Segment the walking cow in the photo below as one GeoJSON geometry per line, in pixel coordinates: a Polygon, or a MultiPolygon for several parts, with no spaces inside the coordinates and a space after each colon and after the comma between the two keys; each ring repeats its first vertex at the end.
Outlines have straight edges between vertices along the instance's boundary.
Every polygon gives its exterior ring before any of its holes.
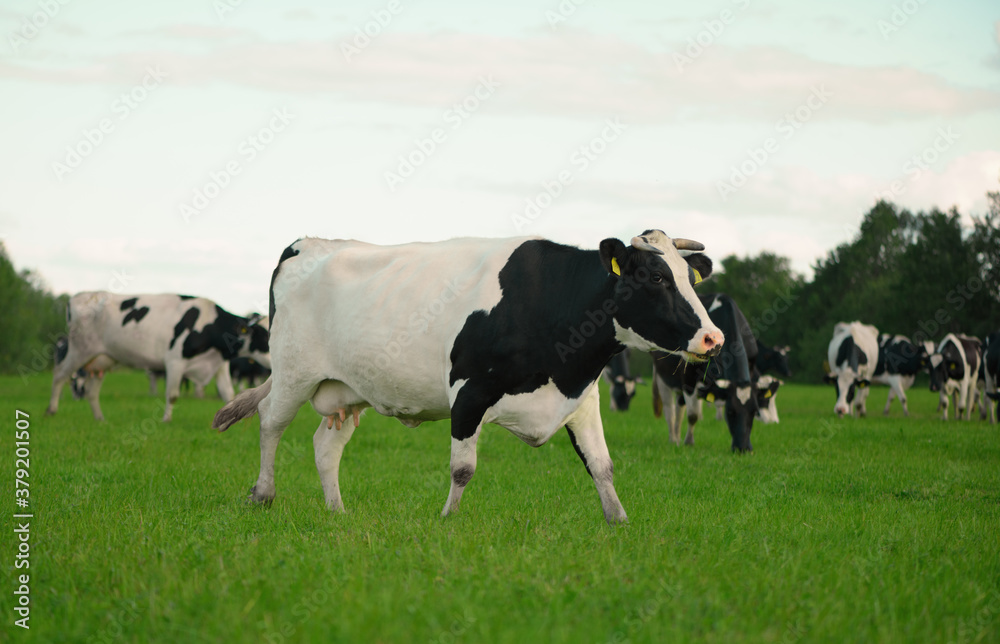
{"type": "Polygon", "coordinates": [[[105,371],[120,363],[131,368],[166,372],[166,400],[163,421],[171,421],[173,404],[178,399],[180,383],[185,376],[202,387],[215,376],[223,400],[232,400],[233,392],[227,361],[236,356],[251,356],[265,364],[269,364],[267,331],[254,320],[230,314],[209,299],[173,294],[139,295],[121,295],[108,292],[84,292],[73,296],[67,307],[69,345],[65,357],[54,368],[52,392],[47,414],[56,414],[62,387],[79,368],[87,370],[85,395],[97,420],[105,419],[98,400],[105,371]]]}
{"type": "Polygon", "coordinates": [[[916,345],[905,336],[900,335],[882,334],[878,337],[878,358],[872,381],[890,386],[883,414],[889,415],[891,402],[894,396],[899,399],[905,416],[909,415],[905,391],[911,387],[917,374],[927,368],[933,348],[931,343],[916,345]]]}
{"type": "Polygon", "coordinates": [[[842,322],[835,324],[833,337],[828,348],[828,360],[832,373],[827,375],[826,380],[836,385],[837,399],[834,410],[838,416],[856,412],[861,416],[866,416],[866,401],[869,391],[869,387],[878,359],[878,331],[876,327],[855,321],[851,323],[842,322]]]}
{"type": "Polygon", "coordinates": [[[271,278],[271,377],[262,385],[242,393],[217,413],[213,426],[221,430],[260,411],[261,469],[250,499],[267,505],[275,496],[274,463],[280,436],[307,400],[322,417],[314,436],[315,458],[329,509],[343,510],[338,471],[342,453],[368,406],[411,427],[429,420],[451,418],[451,487],[442,515],[454,512],[477,467],[476,446],[483,423],[498,423],[531,446],[544,445],[563,425],[594,482],[608,523],[627,521],[613,485],[612,466],[601,422],[597,382],[610,358],[627,346],[646,351],[660,349],[697,362],[719,353],[724,337],[711,321],[692,287],[697,275],[708,276],[712,266],[700,243],[670,238],[660,230],[647,230],[626,245],[616,239],[605,239],[598,250],[583,250],[537,238],[473,239],[381,246],[346,240],[301,239],[285,249],[271,278]]]}

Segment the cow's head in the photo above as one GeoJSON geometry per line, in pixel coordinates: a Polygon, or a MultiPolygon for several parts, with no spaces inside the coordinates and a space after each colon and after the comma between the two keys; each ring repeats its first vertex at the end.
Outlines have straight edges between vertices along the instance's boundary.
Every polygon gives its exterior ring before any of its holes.
{"type": "Polygon", "coordinates": [[[934,353],[930,358],[930,391],[935,392],[940,391],[945,387],[949,380],[961,381],[964,376],[965,369],[963,364],[955,359],[950,359],[941,353],[934,353]]]}
{"type": "Polygon", "coordinates": [[[613,380],[610,387],[610,398],[609,405],[611,410],[616,411],[628,411],[631,399],[635,396],[637,379],[620,375],[616,375],[613,380]]]}
{"type": "Polygon", "coordinates": [[[758,408],[758,416],[765,424],[774,423],[779,423],[779,419],[776,404],[776,393],[783,382],[771,376],[762,376],[758,379],[756,392],[758,408]]]}
{"type": "Polygon", "coordinates": [[[824,376],[824,383],[835,385],[837,398],[834,410],[839,417],[850,413],[851,405],[857,393],[869,387],[870,380],[859,377],[850,367],[840,368],[838,374],[828,373],[824,376]]]}
{"type": "Polygon", "coordinates": [[[239,357],[246,358],[251,358],[270,368],[268,317],[257,314],[252,314],[246,318],[229,313],[220,307],[216,306],[218,316],[215,322],[221,332],[226,351],[223,351],[223,357],[229,360],[239,357]]]}
{"type": "Polygon", "coordinates": [[[604,267],[615,280],[612,302],[607,305],[613,314],[617,340],[625,345],[644,351],[656,350],[680,355],[687,361],[703,361],[718,354],[724,341],[723,333],[713,324],[693,288],[694,284],[709,276],[712,270],[712,261],[698,252],[704,249],[703,244],[683,239],[672,239],[660,230],[647,230],[642,235],[632,238],[630,247],[615,238],[601,241],[599,253],[604,267]]]}
{"type": "Polygon", "coordinates": [[[708,401],[725,400],[724,410],[726,422],[732,438],[731,450],[741,452],[752,452],[750,437],[754,418],[758,413],[758,398],[756,388],[753,383],[737,384],[724,379],[709,380],[705,387],[699,388],[699,395],[708,401]]]}

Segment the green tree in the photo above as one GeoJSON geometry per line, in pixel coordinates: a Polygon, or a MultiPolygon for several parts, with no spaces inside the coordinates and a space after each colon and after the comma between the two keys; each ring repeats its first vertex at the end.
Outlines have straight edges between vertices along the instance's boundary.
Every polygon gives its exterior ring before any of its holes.
{"type": "Polygon", "coordinates": [[[0,371],[7,373],[31,373],[50,368],[52,361],[52,345],[56,337],[65,332],[65,311],[67,296],[56,297],[47,290],[39,275],[27,270],[17,273],[4,245],[0,240],[0,339],[0,371]]]}

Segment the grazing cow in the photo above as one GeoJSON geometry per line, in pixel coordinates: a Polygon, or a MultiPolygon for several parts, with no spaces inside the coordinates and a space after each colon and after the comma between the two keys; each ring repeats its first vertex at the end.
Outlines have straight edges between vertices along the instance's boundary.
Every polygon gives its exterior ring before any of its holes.
{"type": "Polygon", "coordinates": [[[237,357],[229,362],[230,375],[235,389],[239,391],[248,388],[253,388],[264,382],[270,374],[271,370],[252,358],[246,357],[237,357]]]}
{"type": "Polygon", "coordinates": [[[750,436],[753,420],[759,411],[757,379],[752,377],[752,365],[756,357],[757,348],[756,341],[744,316],[732,298],[724,294],[706,294],[700,296],[700,300],[707,310],[710,318],[725,334],[726,342],[718,358],[707,364],[686,365],[674,355],[652,352],[654,364],[654,414],[658,416],[662,406],[665,406],[670,438],[675,444],[680,444],[680,406],[686,407],[688,426],[684,443],[693,446],[693,429],[701,417],[701,397],[711,402],[717,399],[725,400],[725,417],[732,439],[731,450],[743,452],[752,451],[750,436]]]}
{"type": "Polygon", "coordinates": [[[977,387],[979,364],[982,358],[981,341],[977,338],[950,333],[940,343],[935,354],[930,357],[931,371],[930,391],[940,391],[940,400],[939,409],[942,409],[942,420],[948,420],[949,397],[953,399],[956,407],[956,419],[960,418],[964,411],[966,420],[970,420],[973,398],[977,393],[977,387]]]}
{"type": "Polygon", "coordinates": [[[789,346],[779,347],[770,347],[757,340],[757,356],[755,366],[758,372],[762,374],[771,370],[781,376],[788,377],[792,375],[789,367],[787,355],[790,350],[789,346]]]}
{"type": "Polygon", "coordinates": [[[249,355],[267,364],[268,360],[267,330],[260,329],[254,320],[232,315],[208,299],[168,294],[130,296],[103,292],[83,292],[72,297],[67,308],[69,344],[66,356],[54,370],[52,392],[47,414],[56,414],[62,387],[72,374],[82,367],[88,371],[85,394],[96,420],[104,419],[99,403],[99,394],[105,371],[118,364],[140,369],[166,372],[166,402],[163,420],[169,422],[182,379],[187,376],[197,385],[204,386],[215,375],[222,398],[232,400],[233,392],[226,361],[240,355],[249,355]]]}
{"type": "Polygon", "coordinates": [[[1000,420],[1000,392],[998,392],[998,384],[1000,384],[1000,330],[988,335],[985,339],[982,350],[981,370],[983,374],[984,389],[981,404],[981,419],[989,418],[991,424],[1000,420]],[[995,406],[987,401],[987,397],[999,403],[995,406]]]}
{"type": "Polygon", "coordinates": [[[871,381],[890,386],[883,414],[889,415],[891,402],[894,396],[900,400],[905,416],[908,416],[908,407],[905,393],[912,385],[917,374],[927,368],[933,348],[931,344],[916,345],[905,336],[900,335],[882,334],[878,338],[878,359],[871,381]]]}
{"type": "Polygon", "coordinates": [[[635,396],[637,379],[631,377],[629,364],[630,350],[626,349],[612,357],[602,373],[610,388],[610,395],[609,406],[612,411],[628,411],[631,399],[635,396]]]}
{"type": "Polygon", "coordinates": [[[274,464],[279,437],[307,400],[323,418],[314,436],[315,456],[328,508],[343,510],[338,470],[343,449],[358,425],[360,411],[370,407],[411,427],[429,420],[451,418],[451,486],[442,516],[457,511],[463,491],[476,471],[476,442],[484,423],[500,424],[532,447],[545,444],[563,425],[595,484],[606,520],[611,524],[628,520],[613,486],[612,465],[602,428],[597,382],[610,358],[627,346],[646,351],[657,349],[677,353],[692,361],[704,360],[718,353],[724,339],[693,292],[694,281],[711,273],[711,263],[697,242],[668,238],[662,231],[648,230],[626,245],[616,239],[603,239],[598,250],[583,250],[538,238],[472,239],[384,246],[341,240],[301,239],[285,249],[271,279],[272,376],[261,386],[244,392],[217,413],[213,426],[222,431],[239,420],[260,412],[261,470],[250,500],[267,504],[275,497],[274,464]]]}
{"type": "Polygon", "coordinates": [[[828,349],[828,361],[833,373],[827,375],[826,380],[836,385],[837,399],[834,410],[838,416],[856,412],[862,417],[866,415],[866,399],[868,395],[870,382],[878,361],[878,331],[876,327],[858,322],[841,322],[835,325],[833,336],[828,349]]]}

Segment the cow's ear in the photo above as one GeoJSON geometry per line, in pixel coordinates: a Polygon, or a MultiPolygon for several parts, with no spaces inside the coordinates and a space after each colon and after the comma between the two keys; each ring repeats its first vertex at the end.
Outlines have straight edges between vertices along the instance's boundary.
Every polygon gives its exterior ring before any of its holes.
{"type": "Polygon", "coordinates": [[[608,238],[601,242],[599,248],[599,253],[602,264],[607,271],[617,277],[620,277],[627,258],[627,250],[623,242],[614,238],[608,238]]]}
{"type": "Polygon", "coordinates": [[[713,266],[711,259],[702,253],[695,253],[684,257],[685,260],[694,272],[694,283],[697,284],[711,275],[713,266]]]}

